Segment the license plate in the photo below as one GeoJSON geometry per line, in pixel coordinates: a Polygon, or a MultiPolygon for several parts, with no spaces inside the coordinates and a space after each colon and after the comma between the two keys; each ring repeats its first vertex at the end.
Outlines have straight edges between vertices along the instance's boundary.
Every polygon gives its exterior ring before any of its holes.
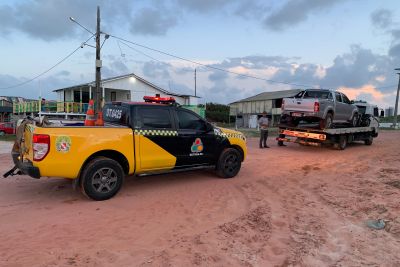
{"type": "Polygon", "coordinates": [[[295,112],[291,114],[293,115],[291,116],[298,117],[302,117],[302,113],[299,113],[295,112]]]}

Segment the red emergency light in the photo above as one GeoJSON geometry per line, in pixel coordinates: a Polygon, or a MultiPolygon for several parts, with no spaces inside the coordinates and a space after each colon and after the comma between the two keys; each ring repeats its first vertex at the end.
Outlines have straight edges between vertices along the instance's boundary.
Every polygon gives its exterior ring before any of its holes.
{"type": "Polygon", "coordinates": [[[143,98],[145,102],[150,103],[155,103],[168,104],[172,104],[176,102],[174,98],[172,97],[159,97],[161,96],[157,94],[156,96],[144,96],[143,98]]]}

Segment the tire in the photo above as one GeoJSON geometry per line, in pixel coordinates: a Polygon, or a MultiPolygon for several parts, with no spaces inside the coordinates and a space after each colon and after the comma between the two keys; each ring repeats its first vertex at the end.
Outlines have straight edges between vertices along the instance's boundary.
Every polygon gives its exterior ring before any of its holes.
{"type": "Polygon", "coordinates": [[[355,113],[352,118],[351,121],[352,128],[353,127],[357,127],[358,125],[358,118],[359,120],[358,115],[359,114],[355,113]]]}
{"type": "Polygon", "coordinates": [[[227,148],[223,150],[223,151],[220,155],[217,163],[216,170],[217,175],[223,178],[231,178],[237,175],[241,167],[241,163],[242,159],[241,153],[236,149],[232,148],[227,148]]]}
{"type": "Polygon", "coordinates": [[[369,135],[368,139],[364,140],[365,145],[372,145],[373,141],[373,136],[371,135],[369,135]]]}
{"type": "Polygon", "coordinates": [[[124,172],[120,164],[114,160],[108,158],[102,157],[98,157],[89,162],[84,168],[81,177],[81,189],[84,194],[88,197],[94,200],[99,201],[106,200],[111,198],[118,193],[122,185],[124,177],[124,172]]]}
{"type": "Polygon", "coordinates": [[[5,132],[4,131],[0,131],[0,136],[4,136],[5,134],[5,132]]]}
{"type": "Polygon", "coordinates": [[[336,149],[343,150],[347,147],[347,136],[345,135],[340,135],[339,138],[339,142],[338,142],[336,147],[338,148],[336,149]]]}
{"type": "Polygon", "coordinates": [[[332,127],[333,121],[333,117],[331,113],[328,113],[325,118],[326,119],[321,119],[319,125],[321,130],[322,129],[328,129],[332,127]]]}

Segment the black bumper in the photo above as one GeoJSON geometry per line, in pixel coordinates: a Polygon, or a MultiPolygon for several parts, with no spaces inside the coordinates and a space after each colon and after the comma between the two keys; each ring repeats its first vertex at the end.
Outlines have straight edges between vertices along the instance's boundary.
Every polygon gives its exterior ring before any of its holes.
{"type": "Polygon", "coordinates": [[[28,175],[34,178],[38,178],[37,179],[41,177],[40,174],[39,168],[33,166],[32,162],[22,162],[17,158],[20,156],[19,153],[15,152],[10,153],[12,154],[13,161],[15,165],[23,174],[28,175]]]}

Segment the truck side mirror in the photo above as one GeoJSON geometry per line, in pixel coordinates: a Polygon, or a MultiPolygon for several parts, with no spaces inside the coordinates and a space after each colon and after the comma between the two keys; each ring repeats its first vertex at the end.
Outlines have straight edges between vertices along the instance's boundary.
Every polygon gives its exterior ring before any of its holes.
{"type": "Polygon", "coordinates": [[[353,104],[356,102],[353,100],[351,100],[350,103],[353,104]]]}

